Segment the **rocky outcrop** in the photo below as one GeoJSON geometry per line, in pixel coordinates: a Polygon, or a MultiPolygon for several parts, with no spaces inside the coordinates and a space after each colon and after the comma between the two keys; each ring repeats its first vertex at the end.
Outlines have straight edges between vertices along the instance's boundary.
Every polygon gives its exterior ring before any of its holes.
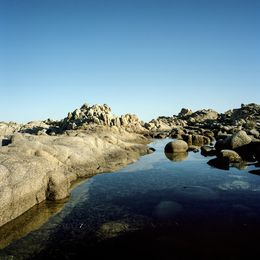
{"type": "Polygon", "coordinates": [[[241,104],[241,108],[229,110],[222,115],[222,121],[226,123],[226,124],[235,125],[240,125],[246,127],[253,128],[257,126],[260,126],[260,105],[254,104],[256,103],[246,104],[248,105],[241,104]]]}
{"type": "MultiPolygon", "coordinates": [[[[204,110],[199,110],[193,113],[187,112],[189,113],[185,115],[185,119],[187,120],[188,124],[200,124],[205,122],[217,120],[219,115],[218,112],[215,111],[211,109],[202,109],[204,110]]],[[[183,113],[181,111],[179,115],[183,113]]]]}
{"type": "Polygon", "coordinates": [[[35,205],[45,200],[57,200],[62,199],[69,195],[71,183],[78,178],[90,176],[100,172],[116,170],[133,162],[139,158],[139,156],[150,152],[146,145],[148,143],[147,139],[142,136],[136,134],[132,134],[122,129],[112,129],[108,127],[101,126],[96,128],[94,133],[87,131],[67,131],[62,135],[57,136],[41,135],[40,136],[28,134],[17,133],[11,136],[11,144],[0,148],[0,226],[19,216],[35,205]]]}
{"type": "Polygon", "coordinates": [[[113,126],[117,127],[121,127],[131,132],[143,133],[148,131],[142,126],[142,123],[137,116],[133,114],[129,114],[123,115],[119,117],[113,115],[110,107],[106,104],[102,105],[95,105],[91,106],[85,103],[81,108],[67,114],[69,115],[61,121],[61,128],[64,130],[75,130],[79,129],[83,130],[89,128],[90,125],[99,125],[113,127],[113,126]]]}
{"type": "Polygon", "coordinates": [[[186,124],[186,122],[182,120],[175,117],[176,116],[170,117],[165,117],[161,116],[156,119],[154,119],[144,125],[145,128],[152,132],[170,131],[174,128],[178,127],[179,126],[185,126],[186,124]]]}
{"type": "Polygon", "coordinates": [[[193,113],[192,110],[186,108],[182,108],[177,117],[180,119],[184,119],[185,120],[189,118],[193,113]]]}

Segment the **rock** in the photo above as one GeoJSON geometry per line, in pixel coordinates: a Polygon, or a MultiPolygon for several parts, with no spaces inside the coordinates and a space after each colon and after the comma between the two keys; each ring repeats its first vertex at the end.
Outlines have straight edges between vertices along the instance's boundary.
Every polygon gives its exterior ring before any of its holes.
{"type": "Polygon", "coordinates": [[[229,162],[231,163],[240,162],[241,160],[241,156],[240,158],[239,154],[232,150],[223,150],[218,154],[218,158],[223,159],[221,158],[228,159],[229,162]]]}
{"type": "Polygon", "coordinates": [[[214,146],[217,151],[220,151],[224,149],[228,149],[230,148],[229,144],[229,140],[228,142],[224,141],[228,139],[226,138],[227,139],[222,139],[216,140],[218,141],[214,144],[216,145],[214,146]]]}
{"type": "Polygon", "coordinates": [[[201,135],[193,135],[192,138],[192,144],[198,146],[202,146],[206,144],[209,144],[210,142],[210,141],[209,137],[208,137],[201,135]]]}
{"type": "Polygon", "coordinates": [[[52,200],[59,200],[68,196],[70,191],[70,187],[73,181],[80,177],[88,177],[100,172],[107,172],[117,170],[137,160],[139,156],[148,153],[148,149],[146,145],[149,141],[142,136],[128,132],[122,129],[113,129],[103,126],[95,127],[95,132],[79,131],[70,130],[61,135],[56,136],[40,135],[35,135],[19,133],[13,135],[8,146],[0,147],[0,226],[1,226],[19,216],[29,209],[47,199],[52,200]]]}
{"type": "Polygon", "coordinates": [[[188,119],[187,117],[188,122],[192,124],[197,123],[203,123],[207,121],[214,120],[218,119],[218,115],[219,116],[217,112],[211,109],[202,109],[204,110],[199,110],[195,112],[188,116],[188,119]]]}
{"type": "Polygon", "coordinates": [[[168,137],[168,133],[161,132],[163,133],[158,133],[154,135],[154,138],[159,139],[164,139],[168,137]]]}
{"type": "Polygon", "coordinates": [[[63,173],[64,172],[58,172],[60,173],[54,171],[49,173],[50,176],[48,182],[46,197],[46,199],[51,200],[60,200],[65,198],[69,196],[69,192],[70,184],[69,180],[65,176],[63,173]]]}
{"type": "Polygon", "coordinates": [[[177,140],[170,142],[166,145],[164,151],[165,149],[165,153],[183,153],[187,152],[188,148],[188,144],[185,141],[181,140],[177,140]]]}
{"type": "Polygon", "coordinates": [[[207,162],[209,165],[215,168],[217,168],[223,170],[229,170],[230,166],[229,165],[229,159],[227,158],[214,158],[207,162]]]}
{"type": "Polygon", "coordinates": [[[193,145],[189,145],[188,151],[192,151],[196,153],[197,152],[199,152],[200,147],[198,146],[193,145]]]}
{"type": "Polygon", "coordinates": [[[251,152],[252,152],[254,157],[256,161],[260,162],[260,142],[254,142],[250,143],[251,146],[249,148],[251,152]]]}
{"type": "Polygon", "coordinates": [[[184,134],[181,136],[183,140],[187,143],[189,147],[193,145],[193,136],[190,134],[184,134]]]}
{"type": "Polygon", "coordinates": [[[208,156],[215,156],[217,154],[217,150],[213,147],[209,146],[205,145],[207,146],[202,146],[201,149],[201,153],[202,155],[207,157],[208,156]]]}
{"type": "Polygon", "coordinates": [[[231,149],[235,149],[248,144],[252,141],[250,137],[248,136],[246,132],[241,130],[241,131],[238,132],[231,137],[230,141],[230,145],[231,149]]]}
{"type": "Polygon", "coordinates": [[[257,138],[259,137],[259,131],[258,131],[255,129],[251,129],[249,132],[249,134],[253,135],[256,139],[257,138]]]}
{"type": "Polygon", "coordinates": [[[177,162],[180,161],[186,160],[188,157],[188,152],[177,152],[175,153],[165,153],[165,155],[169,160],[177,162]]]}
{"type": "Polygon", "coordinates": [[[151,154],[155,152],[157,150],[155,148],[149,147],[148,150],[148,154],[151,154]]]}
{"type": "Polygon", "coordinates": [[[186,108],[182,108],[179,114],[178,113],[178,118],[183,119],[185,119],[193,113],[192,110],[186,108]]]}

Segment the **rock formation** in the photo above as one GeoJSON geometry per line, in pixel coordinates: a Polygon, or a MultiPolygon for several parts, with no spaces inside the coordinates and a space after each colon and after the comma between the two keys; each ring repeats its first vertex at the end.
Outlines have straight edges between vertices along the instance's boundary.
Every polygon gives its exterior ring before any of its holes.
{"type": "Polygon", "coordinates": [[[47,199],[52,200],[59,200],[69,196],[71,183],[78,178],[84,177],[88,177],[97,173],[107,171],[113,171],[137,160],[139,156],[150,152],[146,145],[148,143],[147,139],[139,135],[129,133],[122,129],[109,129],[104,127],[96,128],[96,133],[81,131],[68,131],[64,134],[58,136],[36,135],[17,133],[11,136],[11,144],[0,148],[0,226],[17,217],[35,205],[47,199]]]}
{"type": "Polygon", "coordinates": [[[106,104],[102,105],[95,105],[91,106],[85,103],[81,108],[67,114],[69,115],[61,121],[61,128],[64,130],[68,130],[85,129],[92,125],[99,125],[113,127],[113,126],[118,127],[122,127],[127,130],[131,132],[146,132],[146,129],[143,127],[141,122],[137,116],[133,114],[129,114],[123,115],[119,117],[113,115],[110,107],[106,104]]]}
{"type": "Polygon", "coordinates": [[[178,139],[168,147],[173,155],[167,158],[177,161],[187,158],[187,150],[198,151],[202,146],[201,153],[206,156],[217,156],[208,163],[227,170],[230,164],[244,161],[255,162],[260,161],[260,106],[255,104],[242,105],[239,109],[230,110],[223,114],[218,114],[215,110],[205,109],[194,112],[188,109],[182,109],[178,116],[166,117],[160,117],[147,123],[142,123],[136,115],[128,114],[121,116],[113,115],[110,107],[106,105],[92,105],[84,104],[81,108],[69,113],[67,117],[59,121],[53,121],[49,119],[44,121],[33,121],[26,124],[8,123],[0,122],[0,213],[0,226],[22,214],[27,210],[46,199],[53,200],[59,200],[69,195],[71,183],[78,178],[87,177],[100,172],[116,170],[138,159],[140,155],[153,152],[145,145],[149,142],[146,137],[164,138],[168,137],[178,139]],[[182,149],[176,157],[176,149],[182,149]]]}

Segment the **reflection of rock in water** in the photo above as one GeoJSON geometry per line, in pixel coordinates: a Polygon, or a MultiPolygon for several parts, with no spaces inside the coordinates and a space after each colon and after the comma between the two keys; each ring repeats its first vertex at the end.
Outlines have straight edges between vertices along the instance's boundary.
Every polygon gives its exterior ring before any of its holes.
{"type": "Polygon", "coordinates": [[[216,158],[212,159],[207,162],[210,166],[223,170],[228,170],[231,168],[229,167],[234,167],[240,170],[245,170],[247,167],[247,162],[243,161],[236,163],[230,163],[229,159],[224,157],[222,158],[216,158]]]}
{"type": "Polygon", "coordinates": [[[56,202],[50,202],[46,201],[38,205],[37,205],[19,217],[3,226],[0,229],[0,249],[4,248],[13,242],[25,236],[31,232],[40,228],[45,222],[49,220],[50,217],[57,213],[61,211],[64,205],[64,201],[56,202]]]}
{"type": "Polygon", "coordinates": [[[188,152],[183,152],[181,153],[165,153],[166,156],[169,160],[174,161],[182,161],[187,159],[188,157],[188,152]]]}

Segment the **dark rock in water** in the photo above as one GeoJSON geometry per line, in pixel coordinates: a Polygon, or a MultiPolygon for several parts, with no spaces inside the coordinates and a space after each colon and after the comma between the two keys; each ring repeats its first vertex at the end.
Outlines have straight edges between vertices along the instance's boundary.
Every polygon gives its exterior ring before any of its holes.
{"type": "Polygon", "coordinates": [[[188,148],[188,144],[185,141],[181,140],[177,140],[170,142],[166,145],[164,151],[165,149],[165,153],[183,153],[187,152],[188,148]]]}
{"type": "Polygon", "coordinates": [[[224,149],[231,149],[230,144],[230,142],[231,136],[229,136],[224,139],[220,139],[216,142],[214,148],[215,146],[215,149],[219,152],[224,149]]]}
{"type": "Polygon", "coordinates": [[[259,163],[260,161],[260,142],[252,142],[251,144],[255,160],[256,159],[259,163]]]}
{"type": "Polygon", "coordinates": [[[235,150],[242,158],[245,161],[251,162],[255,162],[256,160],[255,152],[257,148],[256,149],[256,145],[253,141],[252,143],[250,143],[246,145],[239,147],[236,149],[235,150]]]}
{"type": "Polygon", "coordinates": [[[201,155],[206,156],[215,156],[217,154],[217,150],[213,147],[209,146],[202,146],[201,149],[201,155]]]}
{"type": "Polygon", "coordinates": [[[170,160],[173,161],[177,162],[180,161],[186,160],[188,157],[188,152],[184,152],[172,153],[167,153],[165,152],[166,157],[170,160]]]}
{"type": "Polygon", "coordinates": [[[229,170],[229,160],[228,158],[224,158],[220,159],[221,158],[214,158],[216,159],[212,159],[206,163],[210,164],[209,165],[215,168],[221,169],[224,170],[229,170]]]}
{"type": "Polygon", "coordinates": [[[257,175],[260,175],[260,169],[256,169],[258,170],[253,170],[249,171],[249,173],[257,175]]]}

